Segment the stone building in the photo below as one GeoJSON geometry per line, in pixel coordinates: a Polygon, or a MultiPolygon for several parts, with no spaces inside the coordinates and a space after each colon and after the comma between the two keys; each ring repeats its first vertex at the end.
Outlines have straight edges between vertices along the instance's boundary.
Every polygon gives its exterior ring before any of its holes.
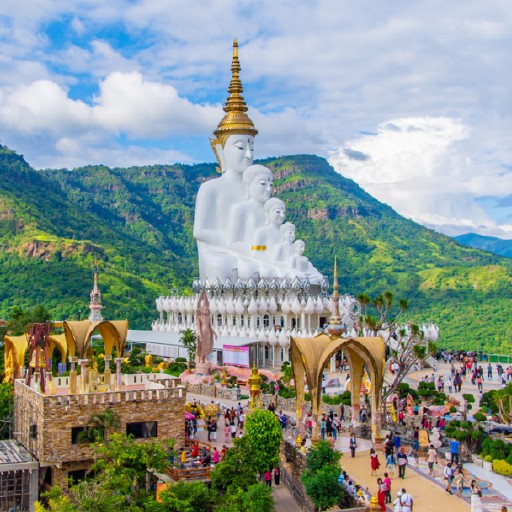
{"type": "Polygon", "coordinates": [[[105,433],[119,432],[130,434],[142,442],[152,439],[175,439],[177,443],[184,440],[184,417],[186,392],[179,379],[164,374],[122,374],[121,386],[117,386],[117,375],[112,375],[110,384],[102,388],[101,383],[94,392],[89,387],[85,393],[81,385],[77,386],[80,392],[70,391],[70,377],[54,377],[46,393],[42,393],[34,380],[30,387],[25,379],[17,379],[14,383],[14,430],[16,439],[40,462],[40,481],[50,485],[57,484],[66,490],[70,476],[76,481],[81,479],[93,461],[93,450],[90,444],[82,441],[81,433],[87,429],[90,417],[111,409],[119,419],[119,427],[105,433]]]}

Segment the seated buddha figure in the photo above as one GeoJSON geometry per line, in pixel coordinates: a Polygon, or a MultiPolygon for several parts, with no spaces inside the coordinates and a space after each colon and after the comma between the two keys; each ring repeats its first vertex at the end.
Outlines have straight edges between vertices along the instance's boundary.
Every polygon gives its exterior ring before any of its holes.
{"type": "Polygon", "coordinates": [[[254,234],[259,228],[264,226],[265,220],[265,215],[264,204],[270,197],[272,190],[272,183],[273,179],[271,171],[267,168],[261,165],[251,165],[243,172],[243,199],[232,206],[230,211],[228,228],[227,233],[227,242],[231,250],[245,254],[251,254],[252,243],[254,239],[254,234]]]}
{"type": "Polygon", "coordinates": [[[260,277],[266,278],[270,278],[276,275],[271,266],[273,259],[275,249],[281,241],[282,236],[280,228],[284,221],[285,217],[285,206],[284,202],[277,198],[273,197],[266,201],[264,206],[265,218],[265,225],[255,231],[252,245],[259,249],[258,251],[253,251],[253,256],[261,260],[260,269],[260,277]]]}

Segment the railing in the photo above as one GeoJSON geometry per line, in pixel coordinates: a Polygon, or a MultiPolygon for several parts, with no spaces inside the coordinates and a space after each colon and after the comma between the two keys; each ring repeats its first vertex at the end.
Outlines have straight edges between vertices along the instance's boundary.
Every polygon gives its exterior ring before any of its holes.
{"type": "Polygon", "coordinates": [[[484,358],[483,361],[485,361],[493,363],[498,363],[511,364],[512,362],[512,356],[507,355],[495,354],[484,354],[484,358]]]}
{"type": "Polygon", "coordinates": [[[173,467],[168,469],[167,473],[172,477],[175,482],[182,480],[192,481],[195,480],[210,480],[211,466],[201,467],[186,468],[184,469],[173,467]]]}

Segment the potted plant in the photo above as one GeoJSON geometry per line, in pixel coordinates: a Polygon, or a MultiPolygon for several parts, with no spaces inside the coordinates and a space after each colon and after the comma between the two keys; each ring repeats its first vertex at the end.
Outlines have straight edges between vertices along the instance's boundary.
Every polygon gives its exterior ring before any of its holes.
{"type": "Polygon", "coordinates": [[[492,463],[493,459],[492,459],[491,455],[486,455],[483,461],[483,467],[485,470],[492,471],[493,467],[492,463]]]}

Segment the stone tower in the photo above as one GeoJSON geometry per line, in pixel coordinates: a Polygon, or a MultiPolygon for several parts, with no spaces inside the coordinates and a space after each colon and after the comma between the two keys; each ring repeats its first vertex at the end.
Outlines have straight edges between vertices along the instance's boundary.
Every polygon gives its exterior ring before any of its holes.
{"type": "Polygon", "coordinates": [[[98,286],[97,279],[97,262],[96,257],[94,261],[93,276],[93,282],[94,280],[93,288],[90,294],[90,304],[89,306],[90,310],[89,321],[94,323],[104,321],[101,312],[103,307],[101,303],[101,293],[98,286]]]}

